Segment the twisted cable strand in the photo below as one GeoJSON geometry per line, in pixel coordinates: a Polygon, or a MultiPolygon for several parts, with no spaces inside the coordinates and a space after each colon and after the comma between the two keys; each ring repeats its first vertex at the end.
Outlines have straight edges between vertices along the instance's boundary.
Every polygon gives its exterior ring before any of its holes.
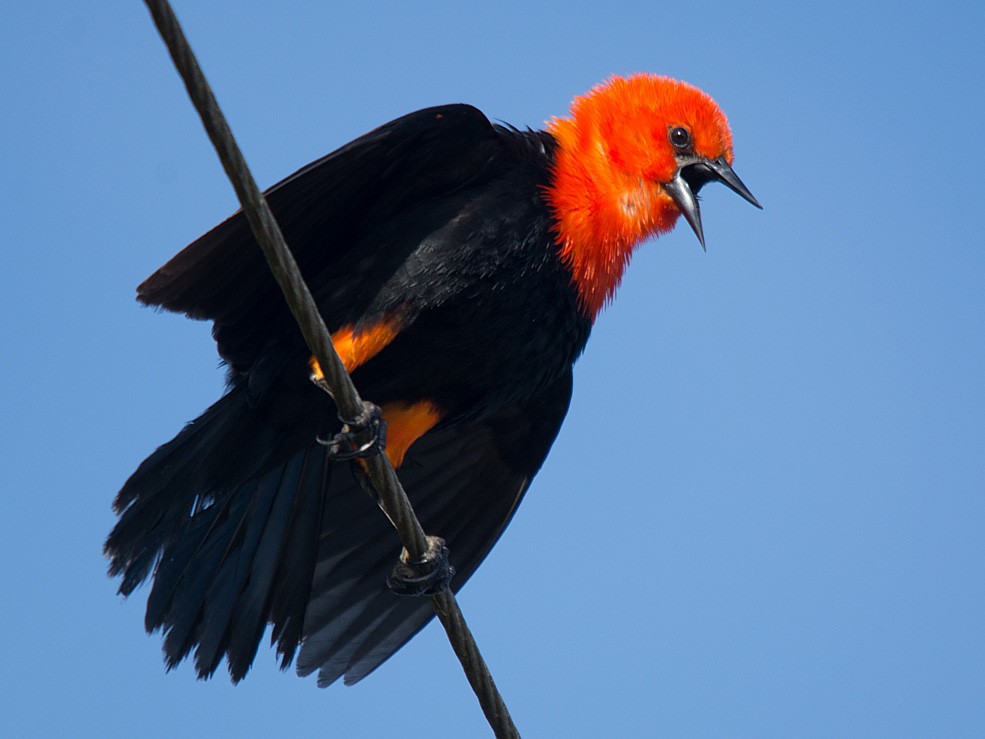
{"type": "MultiPolygon", "coordinates": [[[[144,0],[147,6],[238,197],[245,215],[311,351],[322,369],[325,389],[332,395],[341,414],[349,418],[356,418],[364,405],[331,342],[330,334],[262,193],[256,184],[209,85],[167,0],[144,0]]],[[[497,688],[452,592],[447,590],[432,597],[433,605],[496,737],[519,737],[519,733],[497,688]]],[[[426,535],[386,455],[378,454],[367,459],[367,471],[380,497],[380,506],[396,529],[404,546],[412,557],[419,559],[427,549],[426,535]]]]}

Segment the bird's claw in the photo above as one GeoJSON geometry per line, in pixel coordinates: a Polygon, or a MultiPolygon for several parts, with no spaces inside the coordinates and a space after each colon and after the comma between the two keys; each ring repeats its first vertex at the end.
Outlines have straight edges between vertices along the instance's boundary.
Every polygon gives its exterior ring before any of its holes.
{"type": "Polygon", "coordinates": [[[343,424],[342,430],[330,439],[316,437],[317,442],[329,448],[329,454],[333,461],[345,461],[357,459],[364,459],[384,451],[386,446],[386,422],[379,407],[371,403],[363,401],[362,408],[356,419],[347,419],[339,415],[339,419],[343,424]]]}
{"type": "Polygon", "coordinates": [[[395,594],[405,596],[423,596],[439,594],[448,588],[455,571],[449,560],[449,551],[443,538],[427,535],[428,549],[419,560],[411,560],[406,548],[402,551],[400,560],[387,578],[387,585],[395,594]]]}

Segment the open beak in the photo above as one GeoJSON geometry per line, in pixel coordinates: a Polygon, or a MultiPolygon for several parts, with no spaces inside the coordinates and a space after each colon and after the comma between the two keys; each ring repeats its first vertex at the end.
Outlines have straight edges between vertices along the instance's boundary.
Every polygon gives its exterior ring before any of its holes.
{"type": "Polygon", "coordinates": [[[679,167],[673,179],[662,186],[672,198],[695,233],[703,249],[705,244],[699,206],[696,195],[704,184],[714,181],[721,182],[756,207],[762,209],[760,204],[735,173],[723,156],[715,160],[697,159],[686,162],[679,167]]]}

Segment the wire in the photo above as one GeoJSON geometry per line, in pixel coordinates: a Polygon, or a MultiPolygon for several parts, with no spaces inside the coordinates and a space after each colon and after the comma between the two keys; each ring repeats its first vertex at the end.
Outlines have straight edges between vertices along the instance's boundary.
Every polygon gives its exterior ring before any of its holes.
{"type": "MultiPolygon", "coordinates": [[[[355,419],[363,408],[363,403],[334,348],[329,333],[268,205],[251,174],[214,95],[167,0],[144,0],[240,201],[244,213],[310,349],[321,367],[327,391],[332,395],[342,416],[355,419]]],[[[446,590],[432,597],[436,614],[444,627],[489,723],[497,737],[519,737],[519,733],[484,661],[452,592],[446,590]]],[[[380,506],[395,527],[411,559],[420,560],[428,548],[426,535],[386,455],[377,454],[365,460],[368,474],[380,498],[380,506]]]]}

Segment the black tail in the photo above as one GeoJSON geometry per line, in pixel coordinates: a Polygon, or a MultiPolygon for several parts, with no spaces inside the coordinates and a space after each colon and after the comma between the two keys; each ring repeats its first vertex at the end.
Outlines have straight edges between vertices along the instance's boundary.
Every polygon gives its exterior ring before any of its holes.
{"type": "MultiPolygon", "coordinates": [[[[154,582],[147,603],[146,628],[164,631],[165,662],[172,668],[193,650],[199,677],[211,677],[225,654],[234,682],[246,676],[268,622],[285,668],[303,642],[297,669],[303,675],[319,671],[319,685],[328,685],[343,676],[348,684],[362,679],[395,652],[433,617],[430,599],[396,596],[384,584],[400,553],[400,543],[388,521],[350,473],[349,465],[333,462],[315,437],[324,431],[295,423],[271,425],[272,413],[257,411],[243,388],[235,388],[146,460],[126,483],[114,504],[121,518],[106,542],[111,574],[123,576],[120,591],[127,596],[153,572],[154,582]]],[[[511,408],[485,420],[433,431],[416,441],[398,473],[427,532],[446,538],[457,573],[453,583],[455,591],[467,580],[500,535],[548,451],[563,418],[570,395],[570,374],[523,407],[511,408]]]]}
{"type": "Polygon", "coordinates": [[[127,596],[154,571],[154,584],[148,600],[145,624],[148,631],[165,630],[164,654],[169,668],[178,664],[197,643],[196,664],[200,676],[212,675],[225,652],[234,682],[246,675],[268,620],[275,624],[274,635],[286,665],[290,663],[301,637],[318,541],[323,490],[329,477],[325,448],[313,441],[284,460],[284,435],[263,422],[244,390],[236,387],[141,464],[121,490],[113,506],[121,517],[105,544],[111,575],[123,575],[119,591],[127,596]]]}

